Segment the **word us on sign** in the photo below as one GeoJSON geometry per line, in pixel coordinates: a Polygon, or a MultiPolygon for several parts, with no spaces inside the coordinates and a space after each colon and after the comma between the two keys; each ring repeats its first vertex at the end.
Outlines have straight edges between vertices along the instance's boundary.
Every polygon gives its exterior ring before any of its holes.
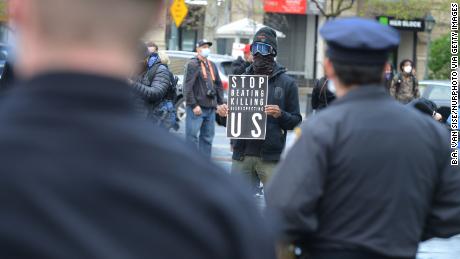
{"type": "Polygon", "coordinates": [[[267,102],[268,80],[268,76],[246,75],[240,76],[229,76],[230,85],[228,95],[228,106],[229,110],[227,120],[227,137],[235,139],[265,139],[266,131],[267,116],[265,112],[265,106],[267,102]]]}

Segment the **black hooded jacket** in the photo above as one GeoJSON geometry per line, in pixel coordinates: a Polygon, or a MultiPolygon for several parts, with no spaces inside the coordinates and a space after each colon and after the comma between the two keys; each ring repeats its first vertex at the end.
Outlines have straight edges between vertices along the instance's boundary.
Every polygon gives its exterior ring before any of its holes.
{"type": "MultiPolygon", "coordinates": [[[[260,157],[265,161],[279,161],[282,152],[286,142],[287,131],[292,130],[302,121],[302,117],[300,113],[299,106],[298,89],[294,79],[286,74],[287,69],[276,63],[273,74],[269,78],[268,89],[268,105],[278,105],[282,111],[282,115],[278,118],[268,116],[267,121],[266,139],[261,143],[260,152],[260,157]]],[[[241,161],[244,160],[246,145],[251,144],[253,140],[245,140],[240,139],[234,140],[233,153],[233,159],[241,161]]],[[[246,70],[246,75],[255,75],[252,65],[246,70]]]]}

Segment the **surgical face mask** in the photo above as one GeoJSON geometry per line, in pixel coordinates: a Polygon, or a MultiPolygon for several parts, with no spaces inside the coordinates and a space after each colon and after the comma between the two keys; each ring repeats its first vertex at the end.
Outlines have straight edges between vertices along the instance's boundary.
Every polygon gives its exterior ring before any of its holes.
{"type": "Polygon", "coordinates": [[[328,80],[327,85],[328,90],[331,92],[335,94],[336,92],[336,88],[334,83],[333,80],[328,80]]]}
{"type": "Polygon", "coordinates": [[[402,69],[404,69],[404,72],[409,74],[409,72],[410,74],[412,70],[412,66],[406,66],[402,69]]]}
{"type": "Polygon", "coordinates": [[[208,48],[203,48],[205,49],[201,49],[200,54],[202,57],[206,58],[208,57],[210,53],[210,49],[208,48]]]}

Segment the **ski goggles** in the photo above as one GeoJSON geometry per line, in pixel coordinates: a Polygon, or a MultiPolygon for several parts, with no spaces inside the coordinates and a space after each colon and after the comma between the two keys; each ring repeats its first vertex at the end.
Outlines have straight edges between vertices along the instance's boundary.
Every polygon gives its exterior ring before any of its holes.
{"type": "Polygon", "coordinates": [[[276,54],[276,52],[272,46],[268,44],[259,42],[256,42],[251,45],[251,54],[254,55],[258,53],[264,56],[266,56],[272,54],[276,54]]]}

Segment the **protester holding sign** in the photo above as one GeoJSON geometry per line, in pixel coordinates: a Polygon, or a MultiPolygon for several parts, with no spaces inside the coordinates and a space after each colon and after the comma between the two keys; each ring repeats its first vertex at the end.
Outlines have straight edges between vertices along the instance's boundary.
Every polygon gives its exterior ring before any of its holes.
{"type": "MultiPolygon", "coordinates": [[[[287,131],[295,128],[302,120],[299,109],[298,92],[297,86],[294,80],[286,74],[286,69],[276,62],[275,58],[277,54],[277,41],[276,32],[265,26],[255,34],[254,40],[251,46],[251,52],[254,58],[254,61],[245,74],[250,78],[254,78],[257,88],[263,89],[262,80],[267,77],[268,83],[268,89],[266,93],[267,103],[263,105],[264,111],[267,116],[266,121],[266,135],[264,139],[260,139],[260,136],[248,137],[246,135],[244,140],[239,137],[234,138],[232,170],[232,173],[241,173],[251,181],[255,174],[265,185],[269,179],[275,166],[280,159],[281,154],[285,146],[287,131]]],[[[254,120],[258,123],[263,122],[263,118],[258,117],[246,122],[251,125],[255,125],[254,120]]],[[[222,106],[218,111],[221,116],[225,116],[228,111],[226,106],[222,106]]],[[[254,133],[258,133],[257,127],[254,127],[254,133]]],[[[265,126],[264,124],[260,124],[261,128],[265,126]]],[[[250,186],[256,186],[253,182],[250,186]]],[[[245,100],[243,104],[247,104],[245,100]]]]}

